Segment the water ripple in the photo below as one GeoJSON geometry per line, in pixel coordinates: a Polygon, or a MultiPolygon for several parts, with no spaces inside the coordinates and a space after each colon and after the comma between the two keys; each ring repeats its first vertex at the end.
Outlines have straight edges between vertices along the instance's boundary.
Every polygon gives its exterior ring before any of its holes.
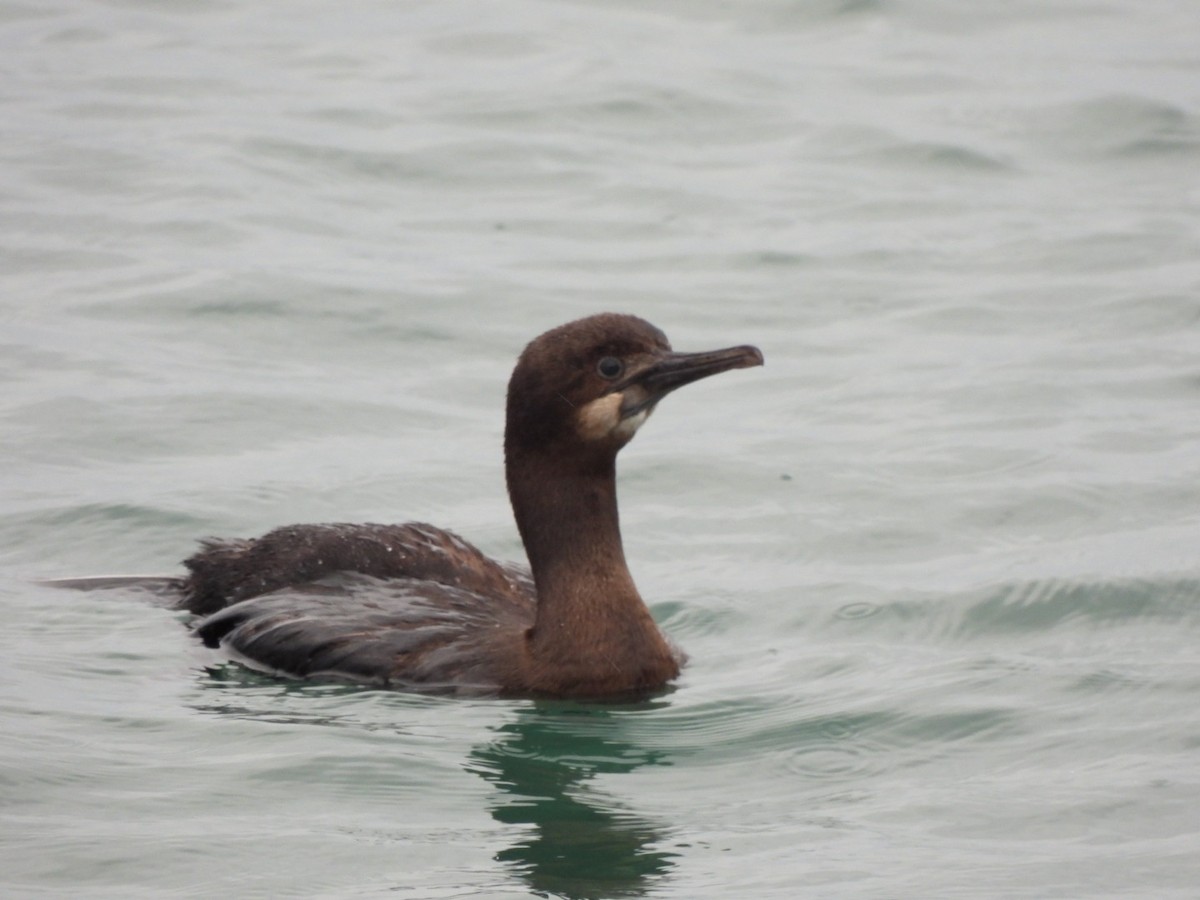
{"type": "Polygon", "coordinates": [[[984,636],[998,632],[1037,632],[1075,622],[1111,626],[1131,621],[1171,623],[1194,619],[1197,613],[1195,598],[1200,595],[1200,582],[1194,579],[1138,579],[1092,583],[1049,578],[999,586],[971,604],[963,617],[961,627],[963,634],[984,636]]]}
{"type": "Polygon", "coordinates": [[[1086,156],[1136,159],[1164,154],[1200,155],[1200,117],[1179,106],[1136,95],[1114,95],[1046,107],[1028,114],[1028,128],[1044,145],[1060,151],[1086,156]]]}

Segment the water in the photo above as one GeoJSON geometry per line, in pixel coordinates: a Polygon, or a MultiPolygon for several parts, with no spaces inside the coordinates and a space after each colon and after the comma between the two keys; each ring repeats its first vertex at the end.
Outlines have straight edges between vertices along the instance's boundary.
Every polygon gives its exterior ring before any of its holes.
{"type": "Polygon", "coordinates": [[[670,2],[314,3],[0,1],[0,606],[0,892],[7,896],[757,897],[1195,897],[1200,880],[1200,167],[1200,14],[1191,0],[978,4],[939,2],[670,2]],[[252,675],[195,644],[180,615],[122,595],[82,595],[34,586],[37,576],[172,570],[200,535],[250,535],[289,521],[431,519],[507,559],[521,556],[503,492],[499,448],[503,386],[516,352],[539,330],[603,308],[636,312],[663,327],[681,350],[758,342],[767,368],[723,376],[670,397],[621,460],[622,517],[632,568],[657,617],[693,658],[675,689],[639,706],[451,700],[290,684],[252,675]]]}

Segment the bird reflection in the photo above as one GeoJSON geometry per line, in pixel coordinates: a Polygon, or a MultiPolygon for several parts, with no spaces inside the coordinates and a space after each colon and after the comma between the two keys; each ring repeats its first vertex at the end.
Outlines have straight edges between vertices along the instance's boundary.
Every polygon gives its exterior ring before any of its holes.
{"type": "MultiPolygon", "coordinates": [[[[598,775],[630,773],[644,766],[671,764],[668,754],[642,747],[627,736],[632,711],[667,705],[661,700],[634,705],[581,704],[568,701],[541,701],[509,708],[516,718],[492,727],[494,739],[469,752],[464,767],[499,788],[491,803],[491,816],[503,825],[511,845],[495,858],[526,883],[535,895],[578,900],[642,897],[661,884],[675,865],[676,852],[662,849],[673,836],[671,829],[642,815],[589,783],[598,775]]],[[[359,687],[286,682],[229,663],[207,668],[208,677],[200,680],[201,695],[191,705],[206,713],[278,723],[360,728],[384,727],[355,704],[312,704],[314,693],[334,699],[364,697],[359,687]],[[302,705],[286,702],[291,695],[304,699],[302,705]]],[[[387,695],[389,700],[412,705],[421,702],[405,695],[387,695]]]]}
{"type": "Polygon", "coordinates": [[[541,702],[518,711],[518,718],[496,728],[496,740],[471,752],[468,768],[502,789],[491,812],[496,821],[512,826],[528,826],[521,839],[497,855],[537,893],[577,900],[643,896],[673,868],[673,853],[659,849],[668,836],[668,831],[586,784],[597,774],[628,773],[642,766],[669,764],[661,753],[641,748],[613,736],[621,726],[617,712],[629,707],[580,706],[567,703],[541,702]]]}

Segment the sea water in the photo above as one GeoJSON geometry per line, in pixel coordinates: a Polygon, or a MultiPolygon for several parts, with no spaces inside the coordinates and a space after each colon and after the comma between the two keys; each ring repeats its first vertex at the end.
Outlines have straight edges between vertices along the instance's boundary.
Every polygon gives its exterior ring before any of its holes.
{"type": "Polygon", "coordinates": [[[945,0],[746,0],[251,3],[244,0],[0,0],[0,893],[7,897],[795,898],[1192,898],[1200,889],[1200,12],[1193,0],[964,3],[945,0]],[[692,386],[667,399],[619,460],[621,508],[629,564],[656,617],[692,660],[674,688],[639,704],[458,700],[280,681],[254,674],[197,644],[183,616],[122,591],[88,595],[38,586],[40,577],[174,571],[204,535],[245,536],[297,521],[434,521],[508,560],[523,555],[505,498],[500,447],[505,379],[524,342],[550,326],[603,309],[637,313],[664,329],[681,351],[757,343],[767,364],[692,386]]]}

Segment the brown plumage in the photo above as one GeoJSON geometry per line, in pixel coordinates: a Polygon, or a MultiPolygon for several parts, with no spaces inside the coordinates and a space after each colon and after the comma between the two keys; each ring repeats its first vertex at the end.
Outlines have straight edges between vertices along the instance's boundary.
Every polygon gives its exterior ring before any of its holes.
{"type": "Polygon", "coordinates": [[[648,691],[663,686],[678,674],[681,658],[655,625],[626,567],[619,528],[614,459],[663,396],[679,386],[721,371],[763,364],[761,352],[747,345],[701,354],[674,354],[661,330],[633,316],[602,314],[563,325],[536,338],[523,352],[509,382],[505,439],[506,478],[514,513],[532,569],[497,563],[452,533],[427,525],[289,525],[252,540],[208,541],[185,563],[191,574],[174,584],[182,591],[180,606],[205,617],[195,625],[201,638],[260,669],[302,677],[337,678],[398,688],[510,694],[597,697],[648,691]]]}

